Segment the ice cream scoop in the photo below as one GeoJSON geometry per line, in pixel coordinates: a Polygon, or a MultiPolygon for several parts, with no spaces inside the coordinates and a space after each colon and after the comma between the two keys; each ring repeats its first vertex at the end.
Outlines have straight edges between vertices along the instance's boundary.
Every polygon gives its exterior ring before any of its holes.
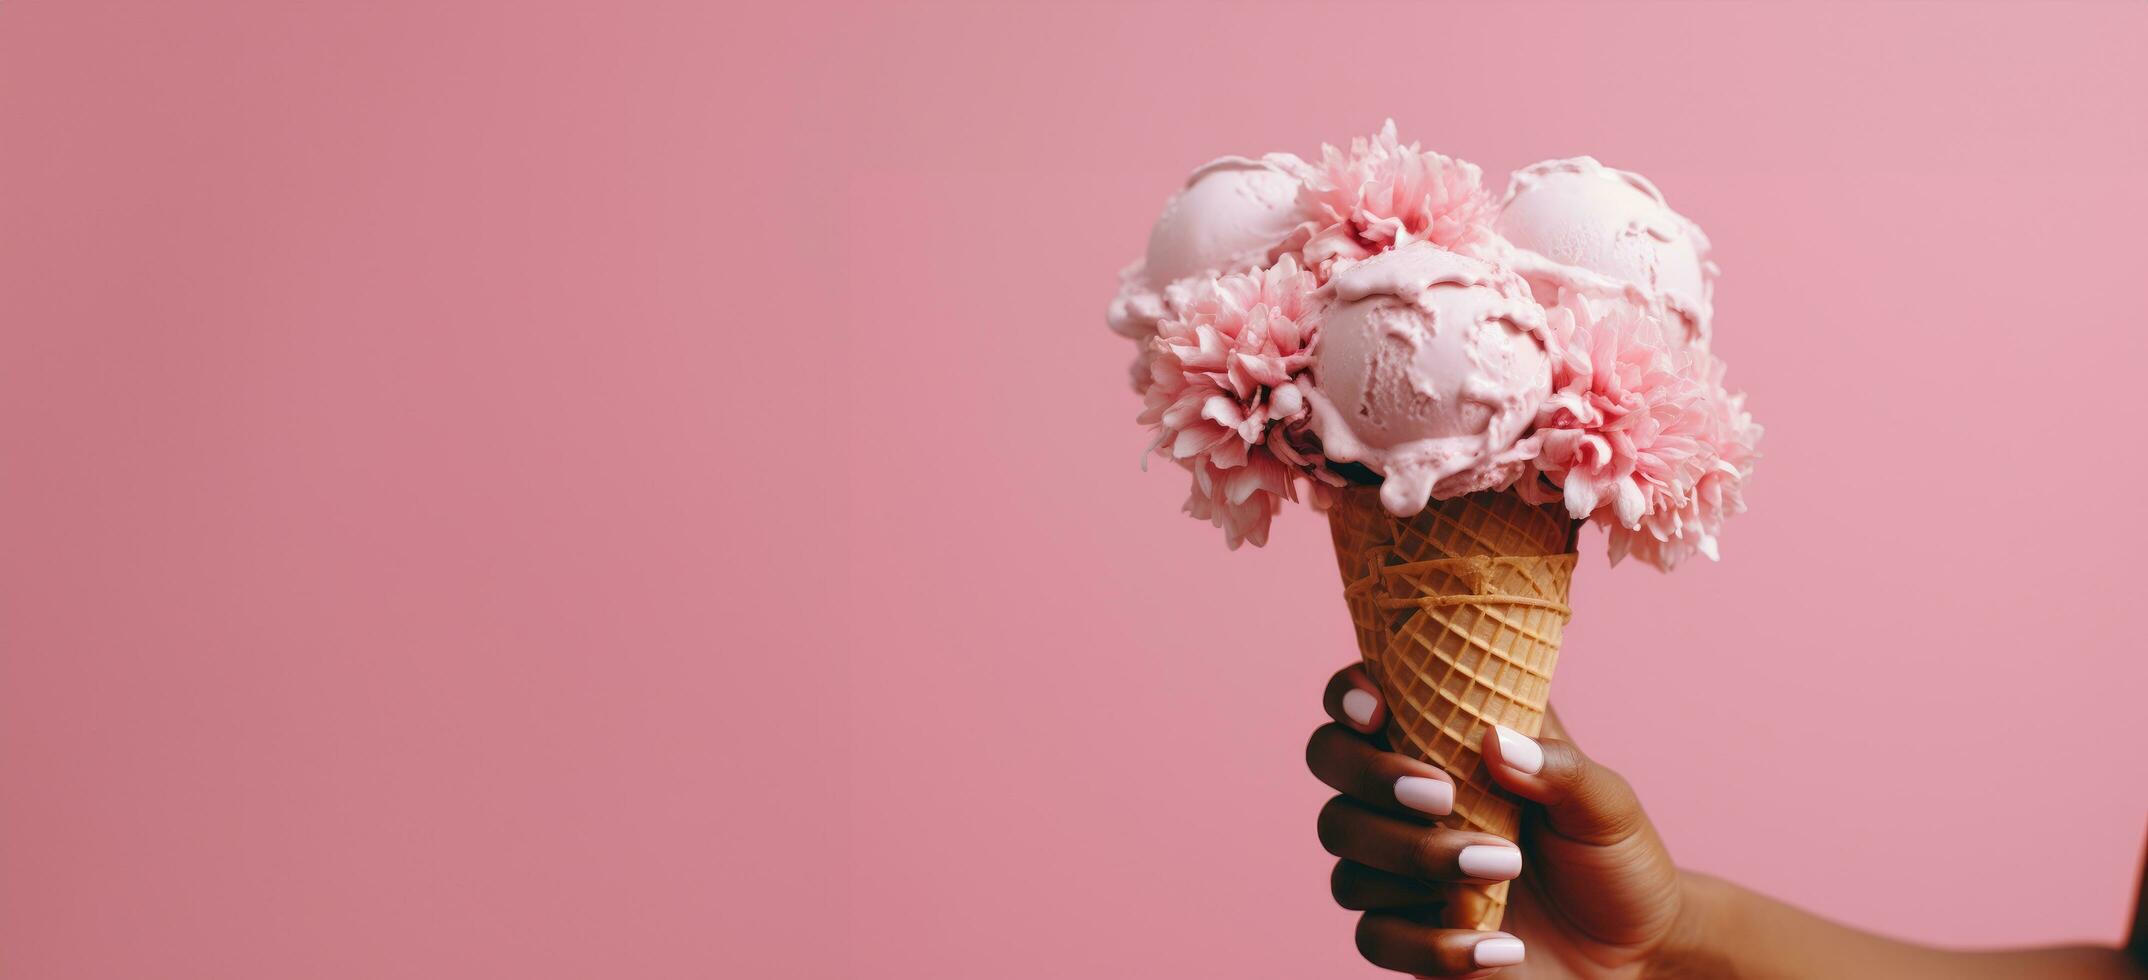
{"type": "Polygon", "coordinates": [[[1604,166],[1587,156],[1539,162],[1514,173],[1494,229],[1523,254],[1511,263],[1526,275],[1544,306],[1556,304],[1558,287],[1604,292],[1624,286],[1638,288],[1642,300],[1656,304],[1685,324],[1688,342],[1707,343],[1712,315],[1712,288],[1717,269],[1708,259],[1709,241],[1695,224],[1670,208],[1659,191],[1641,175],[1604,166]]]}
{"type": "Polygon", "coordinates": [[[1522,471],[1531,447],[1517,445],[1549,391],[1551,369],[1544,345],[1545,315],[1523,278],[1489,263],[1421,242],[1371,257],[1340,272],[1329,284],[1331,303],[1322,320],[1313,363],[1312,420],[1328,459],[1364,464],[1382,475],[1381,503],[1391,513],[1404,517],[1422,510],[1428,500],[1507,486],[1522,471]]]}
{"type": "Polygon", "coordinates": [[[1193,171],[1183,189],[1171,198],[1151,231],[1144,259],[1123,271],[1121,289],[1107,316],[1114,331],[1136,338],[1144,337],[1164,312],[1164,296],[1171,283],[1190,277],[1244,271],[1266,264],[1273,253],[1305,220],[1297,198],[1303,164],[1288,154],[1275,154],[1263,159],[1224,156],[1193,171]]]}

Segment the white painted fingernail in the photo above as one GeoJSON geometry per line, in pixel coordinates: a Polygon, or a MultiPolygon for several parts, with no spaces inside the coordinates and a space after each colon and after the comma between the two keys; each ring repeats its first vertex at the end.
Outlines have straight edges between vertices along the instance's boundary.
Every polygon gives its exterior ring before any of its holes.
{"type": "Polygon", "coordinates": [[[1344,713],[1352,722],[1361,727],[1370,727],[1378,703],[1376,698],[1369,692],[1361,688],[1353,688],[1342,697],[1342,705],[1344,713]]]}
{"type": "Polygon", "coordinates": [[[1493,880],[1511,880],[1520,874],[1523,856],[1517,847],[1486,845],[1471,845],[1461,849],[1458,856],[1459,867],[1464,873],[1477,878],[1493,880]]]}
{"type": "Polygon", "coordinates": [[[1397,779],[1394,788],[1394,794],[1397,801],[1410,808],[1432,815],[1445,815],[1452,812],[1455,794],[1453,785],[1447,781],[1426,777],[1404,776],[1397,779]]]}
{"type": "Polygon", "coordinates": [[[1479,941],[1472,949],[1474,964],[1480,967],[1495,967],[1515,965],[1524,962],[1525,948],[1521,940],[1508,936],[1501,935],[1479,941]]]}
{"type": "Polygon", "coordinates": [[[1542,749],[1536,741],[1504,726],[1494,726],[1502,760],[1507,766],[1525,774],[1537,774],[1544,764],[1542,749]]]}

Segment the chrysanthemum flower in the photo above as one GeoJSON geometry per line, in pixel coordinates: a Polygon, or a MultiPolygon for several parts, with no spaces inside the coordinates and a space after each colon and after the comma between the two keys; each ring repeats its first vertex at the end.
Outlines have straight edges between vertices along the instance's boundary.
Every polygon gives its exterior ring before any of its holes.
{"type": "Polygon", "coordinates": [[[1311,166],[1300,192],[1300,207],[1312,215],[1302,253],[1305,265],[1325,279],[1344,266],[1385,250],[1423,241],[1456,251],[1472,252],[1491,239],[1497,203],[1482,185],[1481,172],[1475,165],[1399,141],[1393,121],[1389,119],[1375,137],[1355,139],[1348,151],[1324,145],[1321,160],[1311,166]]]}
{"type": "Polygon", "coordinates": [[[1620,300],[1569,294],[1549,312],[1553,390],[1539,411],[1534,436],[1540,444],[1534,464],[1542,479],[1518,483],[1525,496],[1541,503],[1560,499],[1574,518],[1592,518],[1607,526],[1613,562],[1629,554],[1666,571],[1694,552],[1716,556],[1715,536],[1725,518],[1742,511],[1741,482],[1751,474],[1760,429],[1722,384],[1723,365],[1704,349],[1691,347],[1651,309],[1620,300]]]}
{"type": "Polygon", "coordinates": [[[1317,280],[1287,255],[1267,269],[1218,277],[1201,284],[1160,324],[1150,346],[1149,377],[1139,421],[1156,431],[1151,450],[1187,465],[1195,480],[1187,511],[1222,527],[1232,548],[1245,541],[1265,543],[1268,525],[1284,500],[1296,500],[1295,482],[1301,474],[1339,484],[1339,479],[1327,471],[1305,424],[1309,409],[1298,379],[1310,362],[1317,323],[1317,280]]]}

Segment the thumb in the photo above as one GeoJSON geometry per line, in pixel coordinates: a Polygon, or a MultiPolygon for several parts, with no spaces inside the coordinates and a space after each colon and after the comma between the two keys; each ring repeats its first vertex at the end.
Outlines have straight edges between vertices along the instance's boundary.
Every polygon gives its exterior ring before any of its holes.
{"type": "Polygon", "coordinates": [[[1498,784],[1519,796],[1543,806],[1547,824],[1554,832],[1583,844],[1606,846],[1625,840],[1647,827],[1649,823],[1630,784],[1615,772],[1591,760],[1573,743],[1560,739],[1533,739],[1509,728],[1494,725],[1483,734],[1481,749],[1487,767],[1498,784]]]}

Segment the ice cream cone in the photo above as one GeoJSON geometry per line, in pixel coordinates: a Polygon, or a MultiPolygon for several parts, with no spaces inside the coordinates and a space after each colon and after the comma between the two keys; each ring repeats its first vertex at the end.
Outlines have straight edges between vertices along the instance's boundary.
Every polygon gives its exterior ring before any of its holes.
{"type": "MultiPolygon", "coordinates": [[[[1553,673],[1566,621],[1577,526],[1559,505],[1532,506],[1512,492],[1474,494],[1433,502],[1410,518],[1395,518],[1382,509],[1377,487],[1354,486],[1344,490],[1328,513],[1346,600],[1363,657],[1389,708],[1387,734],[1394,749],[1438,766],[1456,780],[1455,809],[1438,824],[1518,839],[1519,801],[1493,783],[1479,756],[1482,735],[1494,723],[1535,738],[1542,728],[1553,673]]],[[[1449,926],[1496,930],[1504,916],[1508,883],[1462,887],[1444,916],[1449,926]]]]}

